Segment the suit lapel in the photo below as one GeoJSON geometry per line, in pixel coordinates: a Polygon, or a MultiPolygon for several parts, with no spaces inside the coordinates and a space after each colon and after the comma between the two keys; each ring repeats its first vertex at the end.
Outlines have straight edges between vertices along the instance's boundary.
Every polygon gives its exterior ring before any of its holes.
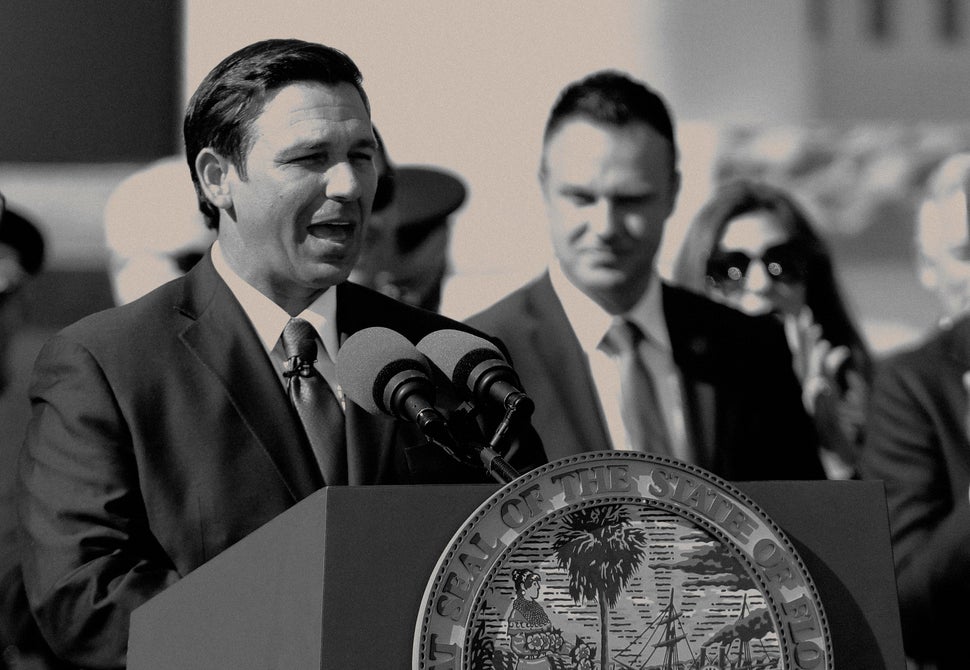
{"type": "Polygon", "coordinates": [[[372,484],[381,480],[382,463],[384,458],[392,455],[396,429],[394,420],[389,417],[374,417],[352,402],[347,401],[346,418],[348,453],[348,485],[372,484]]]}
{"type": "Polygon", "coordinates": [[[664,283],[662,289],[662,303],[673,354],[681,379],[688,434],[697,464],[709,468],[714,464],[716,445],[726,437],[718,434],[718,426],[726,430],[731,423],[730,417],[719,417],[720,407],[714,385],[696,372],[704,368],[703,358],[710,356],[712,344],[707,335],[689,328],[689,320],[684,313],[684,306],[677,293],[664,283]]]}
{"type": "MultiPolygon", "coordinates": [[[[610,443],[604,420],[599,409],[597,395],[586,358],[546,272],[534,285],[522,325],[529,348],[534,353],[542,372],[530,377],[536,379],[547,379],[549,383],[544,389],[528,390],[536,396],[536,403],[548,403],[552,409],[551,416],[544,421],[548,428],[543,436],[544,449],[549,460],[587,451],[608,449],[610,443]]],[[[515,365],[530,365],[528,361],[515,361],[515,365]]]]}
{"type": "Polygon", "coordinates": [[[962,371],[970,370],[970,317],[957,321],[950,326],[951,332],[945,341],[947,354],[962,371]]]}
{"type": "MultiPolygon", "coordinates": [[[[970,375],[970,316],[959,320],[949,326],[950,330],[943,341],[944,350],[948,359],[947,367],[952,366],[951,370],[956,372],[959,382],[951,385],[943,385],[943,390],[951,389],[947,402],[956,409],[955,416],[962,417],[963,425],[963,434],[970,440],[970,386],[965,375],[970,375]]],[[[942,378],[954,373],[945,368],[939,371],[942,378]]],[[[970,457],[964,449],[959,449],[960,456],[966,460],[970,457]]]]}
{"type": "MultiPolygon", "coordinates": [[[[372,416],[348,399],[346,413],[349,484],[354,485],[374,483],[380,481],[381,473],[394,457],[396,422],[391,417],[372,416]]],[[[364,328],[384,324],[382,310],[376,308],[366,291],[359,290],[356,285],[345,282],[337,286],[337,327],[340,346],[351,335],[364,328]]]]}
{"type": "MultiPolygon", "coordinates": [[[[192,320],[181,334],[182,341],[214,375],[230,403],[272,461],[287,488],[296,500],[302,499],[323,485],[322,478],[296,414],[287,399],[272,366],[247,317],[226,284],[218,276],[208,254],[186,277],[184,295],[176,308],[192,320]]],[[[238,448],[243,445],[227,445],[238,448]]]]}
{"type": "Polygon", "coordinates": [[[695,379],[691,379],[684,376],[683,383],[684,404],[687,414],[686,419],[689,436],[696,463],[702,467],[709,468],[713,466],[717,441],[717,412],[718,406],[714,386],[710,383],[695,379]]]}

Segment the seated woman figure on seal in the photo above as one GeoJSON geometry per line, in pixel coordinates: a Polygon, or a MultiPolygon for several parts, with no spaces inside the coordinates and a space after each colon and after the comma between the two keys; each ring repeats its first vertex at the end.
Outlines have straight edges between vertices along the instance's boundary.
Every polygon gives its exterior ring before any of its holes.
{"type": "Polygon", "coordinates": [[[568,667],[566,663],[571,646],[565,642],[560,630],[554,627],[543,606],[536,600],[539,593],[541,578],[535,571],[527,569],[514,569],[511,574],[516,593],[507,618],[508,632],[511,642],[511,649],[515,662],[511,667],[517,670],[533,669],[554,670],[568,667]]]}

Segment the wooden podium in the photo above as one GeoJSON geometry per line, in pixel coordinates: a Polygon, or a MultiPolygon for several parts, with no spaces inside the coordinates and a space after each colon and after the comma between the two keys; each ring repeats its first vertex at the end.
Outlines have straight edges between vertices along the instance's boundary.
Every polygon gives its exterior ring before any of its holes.
{"type": "MultiPolygon", "coordinates": [[[[201,670],[410,669],[414,629],[425,587],[444,547],[471,513],[498,488],[492,485],[403,487],[334,487],[319,491],[207,563],[135,611],[132,615],[128,667],[132,670],[201,670]]],[[[803,558],[819,592],[832,634],[835,664],[838,669],[905,670],[883,488],[880,482],[816,482],[737,483],[787,534],[803,558]]]]}

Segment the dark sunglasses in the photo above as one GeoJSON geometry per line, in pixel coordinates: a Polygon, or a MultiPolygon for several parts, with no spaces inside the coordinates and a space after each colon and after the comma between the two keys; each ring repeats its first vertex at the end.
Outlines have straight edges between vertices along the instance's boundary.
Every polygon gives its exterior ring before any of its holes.
{"type": "Polygon", "coordinates": [[[789,241],[766,249],[760,257],[752,257],[742,251],[733,251],[715,250],[707,261],[707,277],[709,282],[723,290],[737,289],[748,272],[751,262],[757,260],[763,264],[771,281],[787,284],[798,283],[804,281],[808,272],[809,260],[804,250],[789,241]]]}

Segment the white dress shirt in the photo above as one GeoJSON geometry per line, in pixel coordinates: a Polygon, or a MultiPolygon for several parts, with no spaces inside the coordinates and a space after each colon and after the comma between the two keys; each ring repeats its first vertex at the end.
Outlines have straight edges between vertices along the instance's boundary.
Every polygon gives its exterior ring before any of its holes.
{"type": "MultiPolygon", "coordinates": [[[[286,381],[283,375],[284,354],[281,337],[284,328],[291,317],[287,312],[239,276],[227,263],[218,241],[212,245],[212,259],[217,273],[226,283],[246,314],[266,352],[281,383],[285,387],[286,381]]],[[[320,295],[296,317],[306,320],[314,327],[319,337],[316,367],[333,391],[345,411],[345,399],[336,379],[334,363],[339,345],[339,340],[336,325],[336,290],[332,287],[320,295]]]]}
{"type": "MultiPolygon", "coordinates": [[[[621,416],[619,362],[601,348],[602,340],[615,318],[573,285],[563,273],[557,262],[550,265],[550,277],[554,290],[562,304],[568,320],[585,354],[597,394],[601,412],[605,420],[614,449],[633,450],[621,416]]],[[[674,361],[662,303],[661,279],[655,274],[652,278],[648,289],[638,302],[626,313],[618,316],[630,320],[638,326],[645,336],[639,347],[640,354],[653,379],[666,425],[666,429],[673,455],[679,459],[689,462],[695,461],[686,426],[681,376],[674,361]]]]}

